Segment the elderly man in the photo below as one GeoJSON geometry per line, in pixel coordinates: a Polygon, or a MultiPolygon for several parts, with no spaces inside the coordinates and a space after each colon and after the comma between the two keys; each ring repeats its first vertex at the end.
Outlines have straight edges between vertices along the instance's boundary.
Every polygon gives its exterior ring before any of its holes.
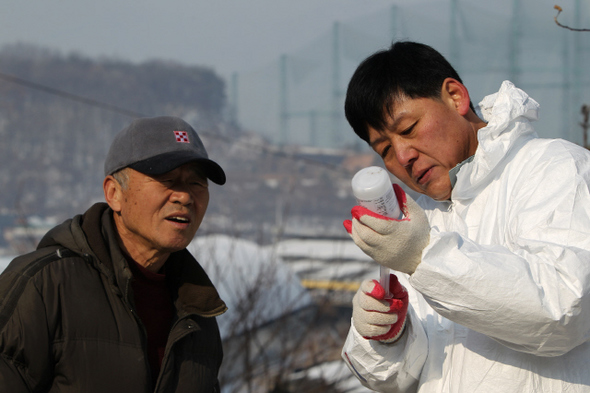
{"type": "Polygon", "coordinates": [[[0,276],[0,391],[13,393],[28,392],[84,393],[219,392],[217,375],[222,359],[221,341],[215,317],[225,312],[226,307],[201,266],[186,249],[201,224],[209,202],[208,179],[220,185],[225,184],[225,174],[221,167],[210,159],[198,135],[189,124],[174,116],[137,119],[115,137],[106,159],[103,187],[106,203],[97,203],[87,211],[50,230],[41,241],[36,251],[16,258],[0,276]]]}
{"type": "Polygon", "coordinates": [[[347,118],[356,133],[382,157],[385,167],[411,189],[425,195],[414,201],[395,185],[405,218],[399,220],[389,219],[358,206],[353,208],[352,218],[344,224],[358,246],[380,264],[397,271],[403,287],[393,274],[390,282],[393,298],[388,299],[378,281],[364,281],[353,301],[352,327],[342,353],[346,363],[364,385],[380,392],[589,392],[590,326],[590,152],[564,140],[538,138],[531,123],[537,117],[538,103],[507,80],[498,92],[483,99],[476,114],[466,87],[450,64],[433,48],[413,42],[401,42],[364,60],[350,80],[345,106],[347,118]]]}

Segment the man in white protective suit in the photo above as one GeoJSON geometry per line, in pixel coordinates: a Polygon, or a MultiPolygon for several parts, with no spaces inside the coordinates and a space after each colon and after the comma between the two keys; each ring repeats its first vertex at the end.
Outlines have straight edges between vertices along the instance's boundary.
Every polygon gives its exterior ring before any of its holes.
{"type": "Polygon", "coordinates": [[[349,83],[345,106],[346,116],[354,131],[382,157],[386,168],[411,189],[423,194],[415,201],[394,185],[405,218],[398,220],[387,218],[356,205],[352,210],[352,219],[343,223],[357,245],[375,261],[394,270],[390,283],[393,299],[388,299],[378,281],[364,281],[354,298],[351,329],[341,355],[362,384],[379,392],[521,392],[590,392],[590,152],[564,140],[538,138],[531,123],[537,118],[538,103],[510,82],[504,82],[498,92],[484,98],[476,113],[465,86],[451,65],[432,47],[412,42],[397,42],[390,49],[374,54],[361,63],[349,83]]]}

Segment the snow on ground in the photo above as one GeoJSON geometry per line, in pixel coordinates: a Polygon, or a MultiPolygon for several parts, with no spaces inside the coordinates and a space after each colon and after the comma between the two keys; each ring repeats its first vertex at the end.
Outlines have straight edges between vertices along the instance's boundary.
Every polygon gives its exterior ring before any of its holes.
{"type": "MultiPolygon", "coordinates": [[[[233,277],[236,273],[251,277],[262,266],[272,266],[286,264],[290,268],[274,267],[281,273],[281,279],[307,278],[316,280],[337,279],[358,281],[370,277],[378,277],[378,266],[367,257],[350,239],[336,240],[292,239],[281,241],[274,245],[262,247],[250,241],[219,235],[197,236],[188,248],[196,255],[216,284],[216,280],[221,280],[224,276],[228,275],[233,277]],[[220,265],[223,271],[218,267],[211,267],[220,265]]],[[[15,256],[0,256],[0,273],[15,256]]]]}
{"type": "Polygon", "coordinates": [[[282,315],[312,304],[312,299],[306,289],[302,287],[299,279],[270,248],[259,246],[253,242],[223,235],[213,235],[195,238],[188,248],[204,268],[229,308],[228,317],[218,319],[222,336],[239,333],[241,328],[252,328],[273,320],[282,315]]]}
{"type": "Polygon", "coordinates": [[[288,265],[301,279],[320,280],[351,281],[359,282],[366,277],[378,278],[378,266],[357,261],[348,261],[337,263],[328,262],[320,260],[301,259],[296,261],[285,261],[288,265]]]}
{"type": "Polygon", "coordinates": [[[334,240],[312,239],[290,239],[280,242],[275,248],[277,253],[281,258],[300,279],[317,280],[349,281],[358,282],[368,278],[379,278],[379,266],[359,249],[351,239],[334,240]]]}
{"type": "Polygon", "coordinates": [[[334,387],[340,391],[348,393],[359,393],[368,392],[371,390],[359,384],[360,383],[348,368],[348,366],[342,361],[335,361],[323,363],[300,372],[292,374],[289,378],[294,381],[299,378],[318,379],[325,379],[327,383],[334,382],[334,387]]]}
{"type": "Polygon", "coordinates": [[[7,267],[10,262],[15,256],[0,256],[0,272],[1,272],[7,267]]]}
{"type": "MultiPolygon", "coordinates": [[[[288,239],[269,246],[260,246],[253,242],[223,235],[196,236],[188,248],[203,266],[230,308],[237,305],[236,300],[246,295],[245,291],[257,286],[262,288],[257,295],[257,302],[270,304],[272,299],[280,295],[282,301],[291,304],[292,310],[304,307],[312,302],[309,295],[301,285],[299,280],[348,281],[359,282],[367,278],[377,278],[379,274],[377,264],[372,261],[349,239],[336,240],[288,239]]],[[[268,307],[264,320],[271,320],[286,310],[280,306],[268,307]]],[[[0,272],[4,270],[14,256],[0,256],[0,272]]]]}
{"type": "Polygon", "coordinates": [[[355,259],[368,261],[369,257],[364,254],[354,243],[351,239],[337,240],[290,239],[279,242],[276,247],[277,253],[283,257],[305,256],[309,258],[328,259],[355,259]]]}
{"type": "Polygon", "coordinates": [[[308,291],[301,285],[301,279],[314,280],[324,280],[360,282],[363,278],[378,278],[378,266],[356,247],[351,240],[302,240],[290,239],[268,246],[260,246],[253,242],[224,235],[209,235],[195,238],[188,248],[204,268],[229,308],[228,315],[218,320],[223,337],[240,332],[238,326],[251,327],[271,321],[282,315],[310,305],[312,301],[308,291]],[[246,312],[245,307],[250,307],[253,312],[246,312]]]}
{"type": "MultiPolygon", "coordinates": [[[[252,242],[220,235],[196,237],[188,248],[204,267],[229,307],[228,313],[217,319],[224,337],[240,331],[238,327],[250,327],[272,321],[282,314],[288,314],[298,308],[308,305],[313,301],[308,290],[301,286],[300,279],[316,280],[359,281],[365,278],[378,278],[378,266],[356,247],[350,239],[338,240],[289,239],[270,246],[263,247],[252,242]],[[248,299],[248,308],[245,313],[243,299],[248,299]],[[252,291],[255,287],[261,288],[261,292],[252,291]]],[[[350,371],[342,360],[334,360],[297,373],[291,377],[313,379],[322,378],[328,383],[333,382],[340,391],[350,393],[368,392],[367,388],[363,387],[350,371]]]]}

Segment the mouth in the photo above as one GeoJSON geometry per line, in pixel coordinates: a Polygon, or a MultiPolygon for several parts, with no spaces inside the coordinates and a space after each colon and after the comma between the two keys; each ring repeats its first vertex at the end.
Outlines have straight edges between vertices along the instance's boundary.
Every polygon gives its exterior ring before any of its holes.
{"type": "Polygon", "coordinates": [[[432,168],[428,168],[424,170],[419,172],[418,171],[415,177],[417,183],[422,185],[423,184],[427,182],[430,174],[431,174],[432,170],[432,168]]]}
{"type": "Polygon", "coordinates": [[[166,216],[166,220],[174,223],[181,224],[186,224],[184,225],[190,224],[191,221],[189,216],[184,214],[178,214],[176,215],[171,215],[167,217],[166,216]]]}

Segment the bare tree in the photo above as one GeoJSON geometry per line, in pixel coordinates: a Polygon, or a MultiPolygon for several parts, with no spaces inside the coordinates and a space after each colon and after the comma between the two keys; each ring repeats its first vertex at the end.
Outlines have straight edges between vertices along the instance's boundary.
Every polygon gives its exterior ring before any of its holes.
{"type": "Polygon", "coordinates": [[[590,29],[582,28],[573,28],[562,24],[558,21],[558,17],[563,10],[559,5],[555,5],[554,8],[555,9],[558,11],[556,16],[554,18],[555,23],[559,26],[566,29],[574,31],[581,31],[583,32],[590,31],[590,29]]]}
{"type": "Polygon", "coordinates": [[[313,392],[339,392],[335,386],[338,380],[324,371],[308,374],[306,370],[328,362],[340,362],[340,352],[350,324],[350,302],[343,305],[334,303],[334,290],[318,290],[302,288],[299,280],[284,263],[276,250],[278,243],[258,248],[260,252],[252,252],[254,245],[253,241],[220,235],[197,238],[199,250],[192,249],[228,303],[230,311],[218,319],[224,336],[224,363],[219,376],[223,390],[228,393],[313,392]],[[218,241],[223,238],[225,243],[218,241]],[[224,247],[226,252],[220,251],[224,247]]]}

